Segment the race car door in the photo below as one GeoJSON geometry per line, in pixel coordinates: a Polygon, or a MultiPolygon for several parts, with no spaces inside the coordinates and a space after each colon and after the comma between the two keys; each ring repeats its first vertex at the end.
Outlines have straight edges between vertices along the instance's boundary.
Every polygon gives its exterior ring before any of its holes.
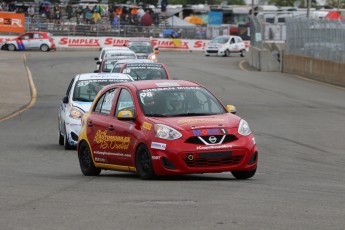
{"type": "Polygon", "coordinates": [[[230,52],[235,52],[239,51],[238,43],[235,41],[235,37],[231,37],[230,39],[230,43],[229,48],[230,48],[230,52]]]}
{"type": "Polygon", "coordinates": [[[32,49],[32,44],[30,43],[32,43],[31,39],[32,41],[31,37],[33,37],[33,34],[31,33],[27,33],[19,37],[18,38],[18,49],[21,50],[23,49],[26,50],[32,49]]]}
{"type": "Polygon", "coordinates": [[[103,94],[98,100],[93,110],[87,119],[86,123],[87,127],[88,125],[86,134],[92,149],[94,159],[96,163],[108,164],[110,160],[114,153],[113,144],[116,137],[114,133],[114,129],[112,125],[114,118],[111,114],[112,113],[117,92],[117,88],[112,88],[103,94]]]}
{"type": "Polygon", "coordinates": [[[118,120],[117,117],[119,112],[125,110],[130,110],[135,117],[135,108],[133,98],[129,90],[124,88],[122,88],[119,94],[115,110],[113,122],[113,129],[114,141],[112,144],[112,152],[114,153],[109,159],[110,163],[116,165],[122,165],[131,166],[131,160],[135,153],[133,149],[136,140],[135,135],[135,123],[132,121],[128,121],[118,120]]]}

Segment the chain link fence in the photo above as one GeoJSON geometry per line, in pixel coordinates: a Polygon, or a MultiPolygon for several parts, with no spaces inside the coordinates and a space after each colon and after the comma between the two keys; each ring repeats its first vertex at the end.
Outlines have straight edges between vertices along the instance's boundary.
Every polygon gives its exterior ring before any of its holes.
{"type": "Polygon", "coordinates": [[[345,23],[337,20],[322,20],[302,18],[292,18],[287,21],[286,25],[287,27],[286,47],[285,54],[307,56],[319,59],[340,62],[345,62],[345,23]]]}

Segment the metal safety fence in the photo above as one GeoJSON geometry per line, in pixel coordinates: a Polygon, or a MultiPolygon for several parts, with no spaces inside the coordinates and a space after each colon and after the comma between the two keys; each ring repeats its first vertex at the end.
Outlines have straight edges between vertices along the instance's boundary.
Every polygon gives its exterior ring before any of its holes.
{"type": "MultiPolygon", "coordinates": [[[[187,26],[172,25],[164,24],[148,26],[130,25],[125,25],[113,26],[107,21],[101,23],[95,24],[78,23],[71,21],[64,21],[59,24],[37,19],[34,21],[30,21],[30,19],[26,17],[25,27],[25,31],[42,31],[49,32],[55,36],[79,36],[102,37],[141,37],[164,38],[194,39],[202,39],[209,40],[219,35],[230,35],[230,25],[215,25],[209,26],[203,25],[187,26]]],[[[7,34],[8,35],[17,35],[15,34],[7,34]]]]}
{"type": "Polygon", "coordinates": [[[340,62],[345,62],[345,23],[337,20],[321,20],[302,18],[290,18],[286,24],[287,28],[286,49],[285,54],[308,56],[319,59],[340,62]]]}

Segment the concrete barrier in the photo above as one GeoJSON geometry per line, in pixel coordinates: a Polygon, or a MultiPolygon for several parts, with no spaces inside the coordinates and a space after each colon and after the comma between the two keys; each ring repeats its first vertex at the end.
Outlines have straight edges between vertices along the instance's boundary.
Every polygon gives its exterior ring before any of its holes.
{"type": "Polygon", "coordinates": [[[292,55],[288,55],[284,54],[283,57],[282,72],[286,73],[300,75],[312,79],[340,86],[345,87],[345,63],[341,63],[337,62],[318,59],[302,56],[292,55]]]}

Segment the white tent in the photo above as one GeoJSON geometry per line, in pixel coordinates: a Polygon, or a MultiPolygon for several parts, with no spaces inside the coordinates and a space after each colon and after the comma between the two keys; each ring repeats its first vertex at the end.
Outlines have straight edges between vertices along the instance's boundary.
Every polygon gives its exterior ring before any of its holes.
{"type": "Polygon", "coordinates": [[[175,27],[173,26],[180,27],[196,27],[196,25],[185,21],[182,19],[176,16],[172,16],[166,19],[165,20],[169,26],[175,27]]]}

